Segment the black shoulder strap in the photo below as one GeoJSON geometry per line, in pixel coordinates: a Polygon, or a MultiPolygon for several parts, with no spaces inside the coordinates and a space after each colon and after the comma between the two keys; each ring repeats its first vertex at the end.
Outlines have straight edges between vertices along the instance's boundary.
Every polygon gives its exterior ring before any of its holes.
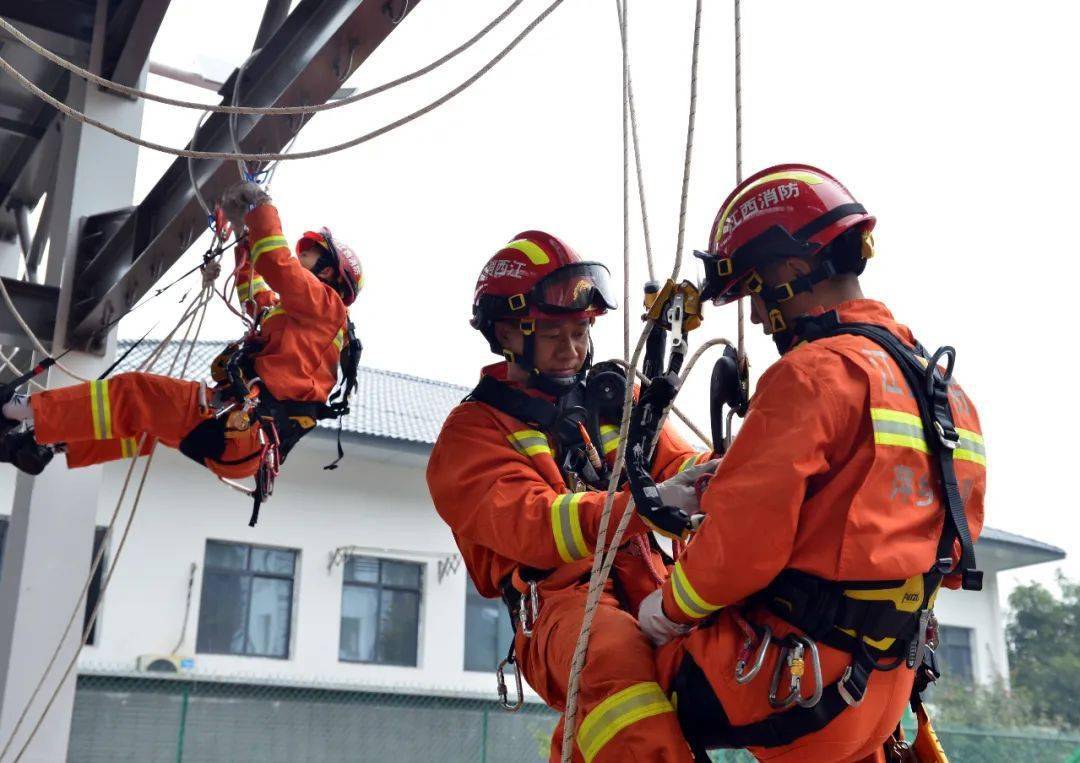
{"type": "Polygon", "coordinates": [[[484,376],[464,401],[475,401],[484,403],[516,419],[549,433],[554,428],[558,414],[558,409],[554,404],[527,394],[504,383],[490,376],[484,376]]]}
{"type": "Polygon", "coordinates": [[[924,428],[925,440],[939,469],[946,514],[942,535],[939,542],[935,569],[943,575],[960,573],[964,590],[982,590],[982,572],[977,569],[973,544],[954,466],[953,453],[959,440],[948,397],[948,390],[956,351],[951,347],[943,347],[928,358],[905,345],[901,340],[883,327],[873,324],[840,322],[834,311],[817,317],[797,319],[795,329],[796,335],[807,341],[843,334],[861,336],[880,346],[898,365],[917,403],[924,428]],[[957,539],[960,543],[961,553],[957,564],[952,564],[953,544],[957,539]],[[943,374],[937,365],[942,357],[948,361],[943,374]]]}

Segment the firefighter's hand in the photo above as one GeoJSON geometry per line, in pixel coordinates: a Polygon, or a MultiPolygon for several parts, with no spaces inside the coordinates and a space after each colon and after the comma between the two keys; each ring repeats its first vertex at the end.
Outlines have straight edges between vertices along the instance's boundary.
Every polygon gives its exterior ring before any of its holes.
{"type": "Polygon", "coordinates": [[[675,623],[668,619],[662,608],[662,589],[658,588],[646,597],[641,603],[638,613],[638,623],[640,628],[655,646],[659,647],[678,636],[684,635],[691,630],[691,626],[675,623]]]}
{"type": "Polygon", "coordinates": [[[219,201],[219,205],[231,224],[238,237],[244,228],[244,217],[246,213],[257,206],[271,202],[271,198],[260,185],[252,181],[246,181],[232,186],[226,190],[219,201]]]}
{"type": "Polygon", "coordinates": [[[202,274],[204,285],[214,283],[220,275],[221,271],[221,267],[220,262],[216,259],[212,259],[204,262],[200,269],[202,274]]]}
{"type": "Polygon", "coordinates": [[[660,494],[660,498],[664,505],[683,509],[687,514],[692,515],[700,513],[699,496],[695,486],[699,478],[712,475],[715,471],[719,462],[718,460],[712,460],[689,468],[661,483],[657,486],[660,494]]]}

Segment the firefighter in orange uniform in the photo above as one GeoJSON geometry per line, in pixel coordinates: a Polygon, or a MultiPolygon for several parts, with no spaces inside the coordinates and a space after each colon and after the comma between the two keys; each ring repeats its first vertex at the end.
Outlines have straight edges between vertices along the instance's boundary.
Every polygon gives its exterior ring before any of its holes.
{"type": "MultiPolygon", "coordinates": [[[[595,317],[616,306],[604,265],[582,262],[561,240],[540,231],[528,231],[517,236],[487,263],[476,286],[472,324],[507,361],[484,369],[478,387],[449,415],[432,453],[426,475],[436,510],[452,529],[474,585],[484,597],[504,597],[516,629],[514,647],[522,674],[551,707],[564,711],[570,666],[580,627],[610,468],[618,445],[618,422],[599,398],[621,410],[626,378],[598,363],[586,385],[592,352],[589,327],[595,317]]],[[[589,761],[691,761],[672,706],[657,682],[652,648],[632,617],[640,601],[667,577],[664,562],[635,515],[596,614],[581,683],[574,759],[589,761]]],[[[693,481],[715,465],[697,463],[709,455],[694,453],[672,430],[662,430],[652,467],[666,501],[693,513],[698,506],[693,481]]],[[[630,497],[625,488],[616,494],[607,533],[610,539],[630,497]]],[[[554,734],[550,759],[561,759],[562,722],[554,734]]]]}
{"type": "Polygon", "coordinates": [[[339,359],[352,332],[347,310],[363,284],[359,258],[327,231],[305,233],[297,243],[294,258],[269,198],[255,183],[246,183],[229,190],[220,204],[238,232],[247,226],[247,236],[236,248],[236,281],[238,296],[255,323],[254,331],[215,362],[218,386],[208,389],[204,384],[149,373],[133,372],[4,401],[2,426],[7,431],[0,441],[0,461],[10,462],[30,474],[40,473],[57,449],[65,451],[69,468],[106,462],[133,455],[144,435],[143,454],[149,451],[155,440],[178,449],[223,478],[247,478],[257,473],[264,450],[266,420],[259,416],[213,415],[230,401],[231,387],[221,373],[235,350],[237,367],[249,381],[258,376],[260,405],[308,416],[285,417],[277,425],[282,456],[312,426],[338,381],[339,359]],[[32,423],[32,428],[10,431],[24,420],[32,423]]]}
{"type": "Polygon", "coordinates": [[[747,178],[723,203],[711,233],[703,295],[721,305],[749,295],[753,319],[775,340],[782,356],[762,377],[742,428],[702,496],[704,522],[675,565],[669,580],[643,602],[639,614],[641,626],[658,646],[658,668],[666,689],[675,695],[683,731],[697,752],[718,747],[747,747],[762,761],[884,761],[885,745],[913,694],[913,681],[934,679],[932,606],[939,585],[977,589],[982,585],[971,544],[982,528],[986,454],[974,405],[952,378],[952,348],[929,355],[881,303],[863,298],[857,278],[871,254],[874,219],[831,175],[807,165],[779,165],[747,178]]]}

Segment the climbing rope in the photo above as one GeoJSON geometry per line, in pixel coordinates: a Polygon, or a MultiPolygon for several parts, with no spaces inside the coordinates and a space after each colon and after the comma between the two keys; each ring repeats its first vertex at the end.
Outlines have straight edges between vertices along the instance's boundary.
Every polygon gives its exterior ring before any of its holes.
{"type": "MultiPolygon", "coordinates": [[[[605,545],[608,524],[625,458],[625,449],[633,400],[633,385],[628,383],[624,401],[620,437],[615,462],[601,516],[583,618],[571,665],[567,693],[562,745],[562,763],[572,762],[581,672],[584,666],[592,624],[603,588],[608,578],[620,544],[634,512],[634,501],[629,500],[609,544],[605,545]]],[[[699,57],[702,9],[702,0],[696,0],[691,70],[690,100],[678,232],[677,250],[671,278],[677,279],[681,265],[684,240],[697,101],[697,73],[699,57]]],[[[652,320],[647,320],[629,364],[635,370],[653,324],[652,320]]],[[[620,18],[620,26],[625,27],[625,9],[620,18]]],[[[620,28],[620,34],[625,36],[625,30],[620,28]]]]}
{"type": "MultiPolygon", "coordinates": [[[[39,340],[17,309],[2,279],[0,279],[0,296],[20,327],[33,345],[35,350],[44,357],[51,358],[51,354],[39,340]]],[[[90,380],[76,373],[54,358],[54,366],[76,381],[88,381],[90,380]]]]}
{"type": "Polygon", "coordinates": [[[273,115],[305,115],[341,108],[407,83],[435,70],[472,47],[507,18],[525,0],[516,0],[478,32],[458,47],[431,63],[413,72],[374,88],[328,103],[279,107],[247,107],[234,104],[208,104],[176,99],[117,83],[78,66],[34,41],[5,19],[0,18],[0,28],[31,50],[54,64],[91,83],[131,98],[148,100],[185,109],[220,113],[268,116],[273,115]]]}
{"type": "MultiPolygon", "coordinates": [[[[264,162],[307,159],[330,155],[362,144],[411,122],[443,105],[467,89],[493,68],[515,48],[541,23],[565,1],[555,0],[546,9],[523,29],[516,37],[493,58],[460,84],[425,106],[388,124],[345,142],[313,150],[291,153],[253,153],[202,151],[175,148],[144,139],[109,125],[65,104],[40,88],[21,73],[4,58],[0,56],[0,68],[11,76],[24,88],[41,100],[72,119],[95,127],[119,138],[139,146],[175,156],[198,159],[239,160],[264,162]]],[[[204,104],[198,104],[198,109],[205,110],[209,108],[204,104]]],[[[252,113],[246,111],[236,113],[252,113]]]]}
{"type": "MultiPolygon", "coordinates": [[[[742,40],[741,27],[741,0],[734,0],[734,6],[735,102],[735,129],[736,187],[743,181],[742,158],[742,120],[741,51],[742,40]]],[[[738,319],[737,358],[741,370],[746,365],[744,300],[741,296],[737,301],[738,319]]]]}
{"type": "MultiPolygon", "coordinates": [[[[19,761],[32,741],[63,685],[71,673],[95,623],[107,589],[125,544],[140,501],[153,456],[151,450],[139,484],[133,504],[114,554],[113,561],[104,579],[95,605],[87,621],[79,644],[38,719],[14,760],[19,761]]],[[[167,374],[172,374],[195,325],[195,334],[190,343],[180,376],[185,374],[204,321],[207,307],[212,298],[213,282],[206,283],[204,278],[204,287],[199,299],[186,310],[176,325],[140,365],[139,370],[149,372],[180,328],[186,325],[186,331],[167,374]]],[[[1,761],[14,741],[34,702],[45,683],[82,608],[82,603],[103,561],[106,545],[103,541],[95,555],[82,589],[66,625],[48,662],[14,726],[8,740],[0,752],[1,761]]],[[[134,468],[145,445],[147,435],[143,433],[135,450],[118,498],[106,530],[106,538],[112,537],[118,516],[129,487],[134,468]]]]}

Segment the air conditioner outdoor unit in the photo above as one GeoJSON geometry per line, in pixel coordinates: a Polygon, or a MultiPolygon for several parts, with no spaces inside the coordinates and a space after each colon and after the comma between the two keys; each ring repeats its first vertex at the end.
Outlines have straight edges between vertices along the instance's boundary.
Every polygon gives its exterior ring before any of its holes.
{"type": "Polygon", "coordinates": [[[195,659],[189,656],[175,655],[146,654],[138,656],[136,667],[139,672],[173,673],[190,672],[195,668],[195,659]]]}

